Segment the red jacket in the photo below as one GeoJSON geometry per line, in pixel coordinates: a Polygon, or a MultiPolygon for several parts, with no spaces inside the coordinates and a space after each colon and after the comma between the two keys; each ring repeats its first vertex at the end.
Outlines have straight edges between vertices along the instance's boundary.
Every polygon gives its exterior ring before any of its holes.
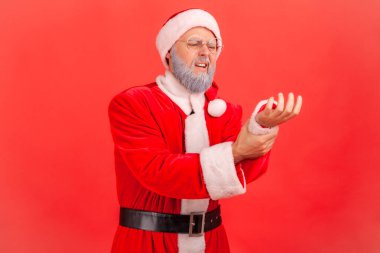
{"type": "MultiPolygon", "coordinates": [[[[269,153],[259,158],[252,160],[247,160],[235,165],[230,161],[232,154],[227,157],[228,162],[222,154],[228,152],[229,143],[236,139],[241,127],[242,108],[239,106],[228,103],[225,112],[219,117],[213,117],[206,112],[210,102],[216,98],[217,88],[215,84],[205,93],[204,114],[208,135],[209,147],[204,149],[199,153],[186,153],[185,121],[189,117],[176,103],[171,100],[155,82],[144,86],[131,88],[115,96],[109,107],[109,114],[112,134],[115,145],[115,163],[118,197],[121,206],[142,210],[177,214],[186,212],[186,199],[192,199],[188,204],[197,206],[198,200],[203,209],[211,210],[217,207],[219,199],[245,193],[245,184],[251,182],[261,175],[267,169],[269,153]],[[235,178],[231,187],[229,178],[235,178]]],[[[229,252],[228,242],[223,225],[205,234],[203,238],[193,241],[184,235],[180,241],[178,234],[145,231],[118,226],[111,252],[189,252],[185,248],[194,248],[196,252],[229,252]]]]}

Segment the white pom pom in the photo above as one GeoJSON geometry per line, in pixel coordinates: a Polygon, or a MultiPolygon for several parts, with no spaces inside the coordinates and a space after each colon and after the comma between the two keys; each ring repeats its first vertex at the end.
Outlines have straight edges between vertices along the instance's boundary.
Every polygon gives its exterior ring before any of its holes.
{"type": "Polygon", "coordinates": [[[219,117],[225,113],[227,106],[225,101],[221,99],[216,99],[212,101],[211,100],[208,106],[208,112],[211,116],[215,117],[219,117]]]}

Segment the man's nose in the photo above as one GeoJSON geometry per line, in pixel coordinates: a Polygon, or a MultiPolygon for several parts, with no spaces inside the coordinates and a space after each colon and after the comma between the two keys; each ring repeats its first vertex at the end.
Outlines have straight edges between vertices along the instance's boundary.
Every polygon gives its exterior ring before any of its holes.
{"type": "Polygon", "coordinates": [[[199,51],[199,55],[207,55],[207,57],[210,53],[210,51],[207,45],[208,44],[204,44],[200,47],[199,51]]]}

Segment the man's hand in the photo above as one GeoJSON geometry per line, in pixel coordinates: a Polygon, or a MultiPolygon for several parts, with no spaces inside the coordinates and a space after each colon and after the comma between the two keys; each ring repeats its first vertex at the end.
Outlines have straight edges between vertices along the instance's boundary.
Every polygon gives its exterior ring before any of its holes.
{"type": "Polygon", "coordinates": [[[273,97],[269,98],[268,102],[264,110],[260,112],[256,115],[256,122],[262,126],[267,127],[271,127],[279,125],[293,118],[299,114],[301,109],[302,103],[302,97],[298,95],[296,103],[294,103],[294,97],[293,93],[289,93],[288,98],[286,105],[285,104],[284,97],[282,93],[278,93],[278,103],[276,108],[272,109],[274,101],[273,97]]]}
{"type": "Polygon", "coordinates": [[[274,143],[277,136],[277,130],[276,132],[264,135],[254,135],[248,131],[248,127],[249,121],[248,120],[244,126],[241,129],[238,136],[236,141],[232,145],[232,151],[235,164],[245,159],[251,159],[256,158],[262,156],[268,152],[272,147],[274,143]]]}

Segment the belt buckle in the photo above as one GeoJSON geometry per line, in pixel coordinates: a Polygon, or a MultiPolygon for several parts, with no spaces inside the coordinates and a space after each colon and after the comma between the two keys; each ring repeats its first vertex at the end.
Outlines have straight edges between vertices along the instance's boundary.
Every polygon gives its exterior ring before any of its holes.
{"type": "Polygon", "coordinates": [[[191,212],[190,214],[189,231],[189,237],[199,237],[204,235],[205,217],[205,213],[207,212],[191,212]],[[193,227],[197,224],[194,221],[194,216],[196,216],[197,215],[201,215],[202,219],[201,220],[201,231],[198,233],[194,233],[193,231],[193,227]]]}

